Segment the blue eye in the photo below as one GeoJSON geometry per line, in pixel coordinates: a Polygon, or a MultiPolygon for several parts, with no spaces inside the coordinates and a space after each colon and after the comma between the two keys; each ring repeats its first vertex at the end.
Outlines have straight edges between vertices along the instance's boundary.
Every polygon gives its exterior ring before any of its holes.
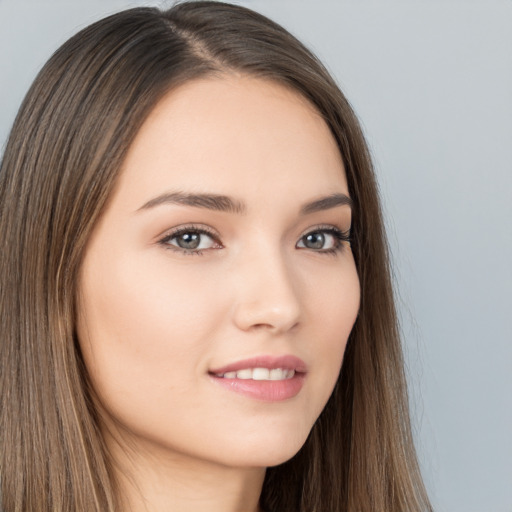
{"type": "Polygon", "coordinates": [[[311,250],[322,253],[334,254],[340,251],[343,246],[343,242],[350,242],[350,236],[349,232],[343,232],[333,227],[326,228],[318,228],[314,231],[309,232],[301,238],[297,244],[297,247],[311,250]]]}
{"type": "Polygon", "coordinates": [[[163,238],[160,242],[163,245],[169,246],[170,249],[177,250],[181,250],[187,254],[202,254],[202,251],[213,248],[221,248],[214,234],[209,232],[203,228],[185,227],[174,231],[163,238]]]}

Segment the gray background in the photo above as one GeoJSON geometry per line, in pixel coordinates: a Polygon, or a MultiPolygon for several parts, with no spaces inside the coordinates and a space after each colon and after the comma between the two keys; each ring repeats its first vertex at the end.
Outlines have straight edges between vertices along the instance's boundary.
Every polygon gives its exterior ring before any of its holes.
{"type": "MultiPolygon", "coordinates": [[[[512,340],[510,291],[512,287],[512,0],[449,1],[391,0],[247,0],[237,2],[254,8],[283,24],[311,47],[325,61],[358,112],[371,145],[381,187],[392,248],[408,369],[415,434],[424,477],[437,512],[512,512],[512,340]]],[[[52,52],[79,28],[120,8],[157,2],[109,0],[86,1],[26,0],[0,0],[0,145],[4,143],[19,104],[35,74],[52,52]]]]}

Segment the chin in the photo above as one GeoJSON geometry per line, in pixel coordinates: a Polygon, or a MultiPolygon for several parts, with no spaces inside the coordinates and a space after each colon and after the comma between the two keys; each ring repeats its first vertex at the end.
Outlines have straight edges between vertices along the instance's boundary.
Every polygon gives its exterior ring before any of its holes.
{"type": "Polygon", "coordinates": [[[288,431],[282,435],[264,436],[259,439],[249,438],[244,442],[240,440],[240,443],[233,443],[230,450],[230,455],[225,465],[248,467],[268,467],[277,466],[284,463],[294,457],[306,442],[309,432],[301,434],[297,432],[292,432],[288,431]]]}

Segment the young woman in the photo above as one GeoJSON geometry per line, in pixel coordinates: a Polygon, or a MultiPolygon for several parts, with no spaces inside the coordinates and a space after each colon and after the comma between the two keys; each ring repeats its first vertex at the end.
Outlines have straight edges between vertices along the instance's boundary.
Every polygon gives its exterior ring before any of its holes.
{"type": "Polygon", "coordinates": [[[6,148],[0,172],[1,303],[0,448],[1,497],[4,511],[189,511],[289,512],[430,511],[412,444],[401,355],[377,190],[365,141],[350,106],[330,76],[312,54],[281,27],[249,9],[215,2],[186,2],[165,11],[145,7],[122,12],[91,25],[64,44],[41,71],[21,107],[6,148]]]}

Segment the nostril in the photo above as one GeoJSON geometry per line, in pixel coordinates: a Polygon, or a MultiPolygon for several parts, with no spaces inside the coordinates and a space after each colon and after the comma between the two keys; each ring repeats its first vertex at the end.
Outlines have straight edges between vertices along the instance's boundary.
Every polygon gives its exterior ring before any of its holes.
{"type": "Polygon", "coordinates": [[[239,305],[236,311],[234,320],[236,325],[243,330],[267,330],[277,332],[286,332],[296,328],[299,324],[299,309],[290,309],[286,310],[282,309],[268,308],[263,305],[259,306],[255,305],[250,306],[246,305],[239,305]]]}

